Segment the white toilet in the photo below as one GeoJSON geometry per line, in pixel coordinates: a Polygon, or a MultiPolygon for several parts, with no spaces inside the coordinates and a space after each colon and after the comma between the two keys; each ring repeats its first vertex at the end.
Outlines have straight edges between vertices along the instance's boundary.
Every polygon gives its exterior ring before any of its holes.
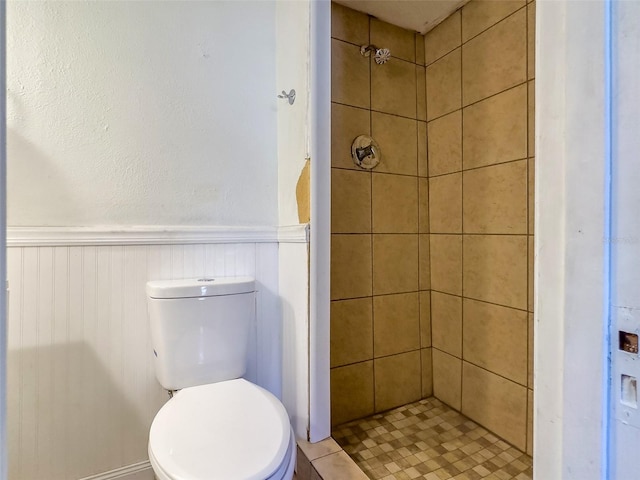
{"type": "Polygon", "coordinates": [[[161,385],[168,390],[178,390],[156,415],[151,425],[148,451],[151,464],[158,480],[292,480],[295,461],[296,443],[285,408],[274,395],[242,378],[246,369],[250,328],[255,314],[255,281],[249,277],[224,277],[222,278],[147,282],[147,292],[156,375],[161,385]]]}

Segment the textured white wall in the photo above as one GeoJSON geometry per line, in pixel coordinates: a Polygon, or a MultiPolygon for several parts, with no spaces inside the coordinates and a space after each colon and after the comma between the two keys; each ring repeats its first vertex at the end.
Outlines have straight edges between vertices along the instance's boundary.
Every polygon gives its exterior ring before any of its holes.
{"type": "Polygon", "coordinates": [[[8,58],[8,221],[10,226],[173,225],[276,225],[278,217],[277,204],[275,29],[275,1],[156,2],[37,2],[10,2],[7,14],[8,58]]]}

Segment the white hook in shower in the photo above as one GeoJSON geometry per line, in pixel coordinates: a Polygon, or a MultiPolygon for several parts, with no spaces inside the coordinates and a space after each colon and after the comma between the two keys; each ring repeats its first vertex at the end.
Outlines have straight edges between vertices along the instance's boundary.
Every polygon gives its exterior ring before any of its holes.
{"type": "Polygon", "coordinates": [[[295,101],[296,95],[295,89],[291,89],[288,95],[284,89],[281,94],[276,97],[283,99],[285,98],[289,100],[288,101],[289,105],[293,105],[295,101]]]}

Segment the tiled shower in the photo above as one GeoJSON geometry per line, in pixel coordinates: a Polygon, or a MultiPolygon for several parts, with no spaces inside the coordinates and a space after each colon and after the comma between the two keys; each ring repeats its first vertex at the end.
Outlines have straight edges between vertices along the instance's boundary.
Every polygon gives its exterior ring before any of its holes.
{"type": "Polygon", "coordinates": [[[332,218],[331,303],[331,394],[332,424],[336,426],[433,396],[518,449],[532,455],[533,369],[533,297],[534,59],[535,2],[472,0],[424,36],[332,3],[332,218]],[[371,135],[379,144],[383,159],[373,171],[360,170],[351,160],[351,141],[361,134],[371,135]],[[392,58],[382,66],[360,54],[360,46],[370,44],[391,50],[392,58]]]}

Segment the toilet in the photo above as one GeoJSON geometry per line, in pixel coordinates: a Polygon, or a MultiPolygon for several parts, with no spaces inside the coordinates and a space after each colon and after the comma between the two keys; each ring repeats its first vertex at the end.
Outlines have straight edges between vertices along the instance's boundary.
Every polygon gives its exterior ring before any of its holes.
{"type": "Polygon", "coordinates": [[[150,429],[148,450],[150,462],[158,480],[292,480],[295,465],[296,443],[287,412],[281,402],[272,393],[242,378],[246,371],[249,336],[255,313],[255,280],[250,277],[221,277],[186,280],[150,281],[146,287],[156,376],[160,384],[174,394],[155,416],[150,429]]]}

